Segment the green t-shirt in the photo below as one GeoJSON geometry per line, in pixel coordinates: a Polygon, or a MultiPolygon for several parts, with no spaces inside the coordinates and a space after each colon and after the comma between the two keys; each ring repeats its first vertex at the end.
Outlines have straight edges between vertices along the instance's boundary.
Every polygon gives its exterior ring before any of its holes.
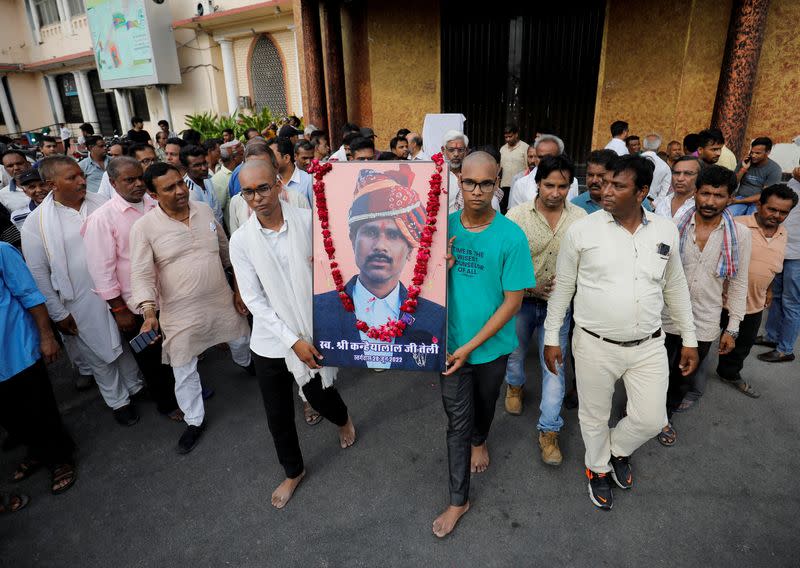
{"type": "MultiPolygon", "coordinates": [[[[455,236],[452,252],[457,262],[448,272],[448,351],[452,353],[473,338],[504,301],[504,291],[516,291],[535,286],[534,270],[526,236],[517,225],[500,214],[496,215],[490,226],[480,232],[471,232],[463,228],[459,211],[449,215],[448,239],[455,236]]],[[[487,363],[503,355],[510,354],[517,346],[514,317],[500,331],[472,352],[467,361],[472,364],[487,363]]]]}

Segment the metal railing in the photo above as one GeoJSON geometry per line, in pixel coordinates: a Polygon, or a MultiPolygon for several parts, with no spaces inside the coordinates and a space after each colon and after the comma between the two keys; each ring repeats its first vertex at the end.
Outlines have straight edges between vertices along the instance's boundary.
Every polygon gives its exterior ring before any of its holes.
{"type": "MultiPolygon", "coordinates": [[[[42,136],[51,136],[61,141],[61,127],[56,123],[52,123],[35,128],[26,130],[11,132],[4,134],[13,140],[17,144],[21,146],[33,146],[38,144],[42,136]]],[[[71,137],[76,139],[80,136],[79,123],[66,123],[67,128],[70,130],[71,137]]],[[[92,123],[90,122],[96,133],[100,133],[100,124],[97,122],[92,123]]]]}

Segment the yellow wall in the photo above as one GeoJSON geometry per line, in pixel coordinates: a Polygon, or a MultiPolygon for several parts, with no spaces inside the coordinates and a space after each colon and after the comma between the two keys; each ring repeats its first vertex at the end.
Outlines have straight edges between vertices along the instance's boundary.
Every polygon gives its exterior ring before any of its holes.
{"type": "Polygon", "coordinates": [[[31,49],[33,42],[33,36],[24,11],[24,5],[11,0],[0,0],[0,14],[2,14],[2,33],[0,37],[0,63],[20,63],[27,62],[26,53],[31,49]]]}
{"type": "MultiPolygon", "coordinates": [[[[185,115],[209,111],[222,113],[221,109],[227,109],[225,94],[224,83],[220,80],[223,74],[221,64],[214,62],[212,55],[219,48],[207,33],[198,30],[186,29],[175,30],[176,43],[180,46],[178,50],[179,64],[182,70],[181,84],[169,86],[169,97],[174,131],[179,132],[187,127],[184,121],[185,115]]],[[[151,114],[151,121],[156,122],[161,118],[161,106],[158,92],[153,88],[152,98],[148,98],[151,114]]],[[[157,131],[157,126],[154,126],[150,133],[157,131]]]]}
{"type": "Polygon", "coordinates": [[[800,3],[796,0],[771,0],[765,36],[760,59],[759,68],[745,141],[760,136],[769,136],[776,142],[789,142],[800,133],[800,125],[797,118],[800,105],[800,36],[797,32],[800,22],[800,3]]]}
{"type": "Polygon", "coordinates": [[[403,126],[421,133],[425,114],[439,112],[441,95],[440,58],[440,23],[438,3],[420,0],[410,0],[390,3],[370,0],[368,6],[369,72],[371,87],[372,126],[378,136],[378,147],[388,147],[388,140],[403,126]]]}
{"type": "MultiPolygon", "coordinates": [[[[603,56],[595,115],[593,147],[602,147],[610,137],[608,126],[616,119],[629,121],[632,134],[642,135],[655,130],[667,141],[709,126],[711,120],[730,16],[731,0],[708,2],[701,0],[677,0],[667,3],[656,0],[609,0],[603,56]]],[[[796,31],[800,22],[800,3],[795,0],[771,0],[750,113],[746,140],[766,134],[776,142],[788,142],[800,133],[795,110],[800,108],[800,36],[796,31]]]]}
{"type": "Polygon", "coordinates": [[[55,122],[51,108],[44,85],[44,79],[41,74],[27,74],[16,73],[8,75],[8,83],[14,98],[14,106],[19,122],[24,125],[28,124],[40,128],[55,122]]]}
{"type": "Polygon", "coordinates": [[[615,120],[627,120],[631,133],[642,135],[650,131],[658,132],[666,142],[673,138],[681,139],[687,133],[709,127],[727,32],[731,1],[675,0],[669,3],[658,0],[610,0],[607,12],[606,31],[594,123],[593,148],[603,147],[610,137],[609,126],[615,120]]]}

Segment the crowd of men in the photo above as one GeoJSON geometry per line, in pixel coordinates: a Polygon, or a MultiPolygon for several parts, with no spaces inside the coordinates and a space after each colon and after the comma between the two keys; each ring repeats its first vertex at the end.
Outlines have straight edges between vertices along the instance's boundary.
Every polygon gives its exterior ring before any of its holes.
{"type": "MultiPolygon", "coordinates": [[[[800,326],[800,167],[784,185],[780,168],[769,157],[773,141],[758,136],[741,162],[727,149],[720,129],[706,129],[664,146],[659,134],[631,135],[625,121],[613,122],[610,142],[586,157],[585,190],[581,193],[575,167],[558,135],[541,133],[528,146],[515,125],[506,126],[502,148],[471,148],[464,132],[447,131],[440,142],[448,170],[448,368],[440,377],[443,406],[448,419],[449,504],[431,526],[439,538],[449,534],[469,508],[470,477],[490,467],[488,436],[504,381],[506,412],[521,415],[528,373],[524,366],[533,337],[542,370],[537,442],[545,465],[561,465],[562,406],[578,406],[589,497],[596,508],[612,509],[613,486],[629,491],[635,482],[630,456],[654,436],[664,447],[676,444],[678,416],[698,406],[709,376],[700,366],[716,345],[718,379],[754,399],[760,395],[742,370],[754,344],[770,348],[757,358],[770,364],[791,361],[800,326]],[[609,428],[614,391],[620,378],[628,401],[615,426],[609,428]],[[477,253],[484,261],[478,271],[451,270],[477,253]],[[767,310],[766,333],[758,334],[767,310]],[[574,386],[566,370],[572,360],[574,386]]],[[[17,482],[48,466],[53,494],[66,491],[76,480],[72,438],[62,424],[45,367],[65,348],[82,388],[95,384],[117,423],[132,427],[139,419],[136,403],[150,397],[164,417],[187,424],[176,448],[182,455],[195,449],[206,427],[204,402],[214,391],[203,387],[197,364],[207,349],[224,344],[236,366],[257,378],[278,459],[287,475],[272,494],[272,505],[282,509],[306,474],[294,419],[294,384],[303,400],[306,423],[333,422],[343,449],[355,443],[356,429],[335,384],[337,369],[323,366],[313,339],[311,264],[313,178],[306,170],[316,161],[428,160],[420,134],[402,128],[380,152],[373,129],[346,123],[335,148],[326,132],[296,123],[268,132],[248,131],[244,142],[226,130],[221,139],[204,140],[192,129],[177,137],[165,122],[153,140],[136,117],[126,140],[111,145],[87,130],[82,142],[89,154],[78,162],[44,140],[38,161],[13,148],[1,154],[9,184],[0,190],[0,328],[6,356],[0,366],[0,424],[29,450],[13,477],[17,482]]],[[[24,495],[3,493],[2,511],[17,511],[28,502],[24,495]]]]}

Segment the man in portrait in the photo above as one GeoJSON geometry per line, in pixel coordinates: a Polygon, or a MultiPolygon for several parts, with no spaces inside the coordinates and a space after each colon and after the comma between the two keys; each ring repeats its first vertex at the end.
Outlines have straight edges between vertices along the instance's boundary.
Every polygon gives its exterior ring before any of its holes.
{"type": "Polygon", "coordinates": [[[400,307],[409,295],[400,277],[407,262],[413,261],[426,220],[426,212],[417,192],[410,188],[414,176],[408,165],[401,165],[399,170],[381,172],[363,168],[359,173],[352,203],[348,216],[349,236],[352,244],[357,273],[346,283],[345,288],[355,307],[354,313],[345,311],[338,292],[333,290],[314,296],[314,334],[317,347],[322,342],[330,342],[330,349],[320,348],[326,359],[326,366],[363,366],[378,369],[439,370],[443,369],[446,314],[444,306],[420,297],[414,313],[401,312],[400,307]],[[406,327],[402,335],[388,342],[372,339],[356,328],[356,317],[371,327],[383,325],[390,319],[405,321],[406,327]],[[338,350],[335,345],[342,340],[358,343],[369,342],[371,347],[355,351],[338,350]],[[438,344],[438,353],[421,353],[413,347],[405,348],[415,344],[438,344]]]}

